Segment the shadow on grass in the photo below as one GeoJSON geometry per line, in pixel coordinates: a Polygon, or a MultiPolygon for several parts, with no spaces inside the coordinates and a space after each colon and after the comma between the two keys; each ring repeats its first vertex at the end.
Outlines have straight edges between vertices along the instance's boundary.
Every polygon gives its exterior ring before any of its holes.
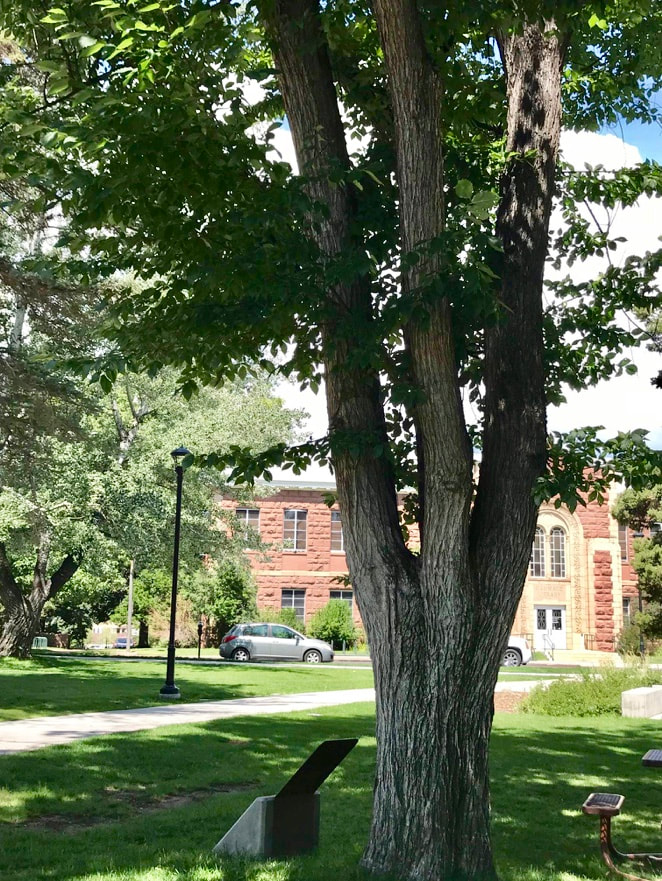
{"type": "MultiPolygon", "coordinates": [[[[37,879],[123,881],[311,881],[364,877],[357,865],[369,831],[374,759],[374,718],[369,707],[358,705],[265,719],[245,717],[197,726],[180,726],[132,735],[99,738],[37,752],[0,758],[0,877],[19,881],[37,879]],[[216,861],[209,850],[256,796],[274,793],[320,741],[327,738],[361,736],[359,744],[322,789],[321,846],[317,854],[284,862],[216,861]],[[141,812],[140,800],[234,784],[252,785],[253,789],[211,794],[206,798],[159,811],[141,812]],[[20,826],[20,821],[57,814],[70,820],[67,834],[20,826]],[[103,822],[95,826],[84,825],[92,817],[103,822]]],[[[662,800],[662,773],[641,767],[641,755],[656,742],[657,724],[626,720],[570,721],[501,716],[494,730],[492,754],[494,846],[502,878],[528,881],[572,875],[604,880],[605,871],[598,858],[597,820],[582,816],[579,806],[592,789],[625,793],[627,811],[615,821],[615,837],[631,846],[662,847],[658,824],[662,800]]]]}

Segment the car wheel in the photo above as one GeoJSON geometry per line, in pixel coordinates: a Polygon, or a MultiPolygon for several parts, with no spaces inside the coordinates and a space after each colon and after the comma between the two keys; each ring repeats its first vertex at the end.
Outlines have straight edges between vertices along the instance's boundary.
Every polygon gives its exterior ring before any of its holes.
{"type": "Polygon", "coordinates": [[[522,663],[522,656],[518,649],[509,647],[505,652],[502,659],[502,666],[520,666],[522,663]]]}
{"type": "Polygon", "coordinates": [[[232,660],[239,662],[246,662],[250,660],[250,654],[247,649],[243,648],[238,648],[233,651],[232,656],[232,660]]]}
{"type": "Polygon", "coordinates": [[[316,650],[310,650],[305,653],[303,658],[304,662],[311,664],[318,664],[322,662],[322,657],[320,652],[316,650]]]}

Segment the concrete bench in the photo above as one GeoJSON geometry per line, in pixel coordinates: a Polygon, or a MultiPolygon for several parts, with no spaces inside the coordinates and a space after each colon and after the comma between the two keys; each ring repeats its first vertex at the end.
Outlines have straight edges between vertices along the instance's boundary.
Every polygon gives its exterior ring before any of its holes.
{"type": "Polygon", "coordinates": [[[625,717],[648,718],[662,714],[662,685],[655,685],[648,687],[639,687],[622,692],[621,700],[622,714],[625,717]]]}

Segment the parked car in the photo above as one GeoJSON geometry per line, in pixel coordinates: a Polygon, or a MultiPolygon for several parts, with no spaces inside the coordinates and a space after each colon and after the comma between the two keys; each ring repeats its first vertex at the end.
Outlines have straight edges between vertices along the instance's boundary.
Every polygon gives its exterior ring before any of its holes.
{"type": "Polygon", "coordinates": [[[330,645],[320,640],[309,638],[285,625],[269,623],[247,623],[235,625],[223,638],[219,649],[220,657],[237,661],[264,660],[296,660],[308,663],[317,663],[334,661],[334,652],[330,645]]]}
{"type": "MultiPolygon", "coordinates": [[[[117,636],[114,643],[113,648],[120,649],[127,649],[127,636],[117,636]]],[[[132,639],[130,647],[133,647],[134,643],[132,639]]]]}
{"type": "Polygon", "coordinates": [[[525,638],[510,636],[502,660],[502,666],[518,666],[528,664],[532,657],[532,652],[525,638]]]}

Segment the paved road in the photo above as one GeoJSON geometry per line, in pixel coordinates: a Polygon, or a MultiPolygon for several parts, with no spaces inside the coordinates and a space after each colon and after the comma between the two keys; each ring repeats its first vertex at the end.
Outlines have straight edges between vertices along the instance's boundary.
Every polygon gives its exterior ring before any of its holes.
{"type": "MultiPolygon", "coordinates": [[[[184,704],[168,704],[136,709],[40,717],[0,723],[0,755],[34,750],[49,746],[65,744],[81,739],[117,733],[125,733],[170,725],[205,722],[245,715],[265,715],[308,710],[323,707],[371,701],[375,699],[374,689],[348,689],[343,690],[258,697],[184,704]]],[[[539,681],[502,681],[497,683],[496,691],[530,691],[539,681]]]]}

